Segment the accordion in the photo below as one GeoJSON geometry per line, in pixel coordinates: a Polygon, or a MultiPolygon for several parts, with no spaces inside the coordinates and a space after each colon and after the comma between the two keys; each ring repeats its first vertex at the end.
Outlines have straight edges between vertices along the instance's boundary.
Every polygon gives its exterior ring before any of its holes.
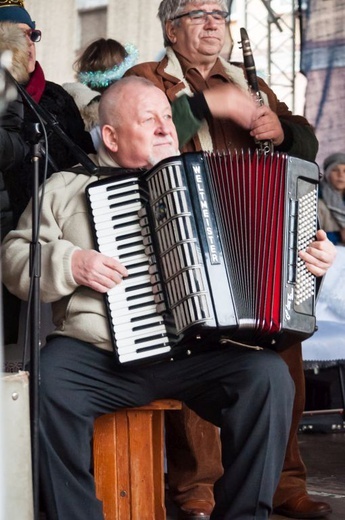
{"type": "Polygon", "coordinates": [[[283,349],[312,335],[315,330],[315,299],[316,281],[298,255],[315,237],[317,229],[317,204],[319,172],[316,164],[282,154],[237,151],[221,153],[187,153],[164,160],[149,171],[133,170],[91,183],[86,190],[96,244],[99,251],[120,260],[128,270],[129,276],[105,295],[111,334],[117,359],[121,363],[155,360],[215,344],[230,342],[258,348],[283,349]]]}

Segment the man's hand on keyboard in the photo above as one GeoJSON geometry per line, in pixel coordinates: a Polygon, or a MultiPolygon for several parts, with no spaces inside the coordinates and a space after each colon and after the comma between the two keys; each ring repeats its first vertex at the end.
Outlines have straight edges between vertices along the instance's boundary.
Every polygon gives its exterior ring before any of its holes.
{"type": "Polygon", "coordinates": [[[122,281],[123,277],[129,276],[127,270],[119,261],[104,255],[94,250],[76,250],[72,256],[72,273],[75,280],[79,285],[83,285],[102,293],[106,292],[122,281]]]}

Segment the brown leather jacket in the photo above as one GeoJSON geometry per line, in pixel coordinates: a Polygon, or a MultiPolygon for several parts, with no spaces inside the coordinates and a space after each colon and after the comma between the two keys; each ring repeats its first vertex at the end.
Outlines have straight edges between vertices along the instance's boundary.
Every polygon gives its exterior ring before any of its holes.
{"type": "MultiPolygon", "coordinates": [[[[190,127],[189,140],[183,147],[181,151],[199,151],[203,149],[200,140],[200,136],[195,130],[202,123],[196,124],[195,118],[186,101],[186,96],[181,94],[185,87],[182,79],[167,72],[169,65],[169,59],[166,54],[160,62],[147,62],[136,65],[127,71],[125,75],[135,75],[147,78],[159,88],[165,92],[168,98],[173,104],[173,110],[174,120],[179,136],[181,132],[185,132],[190,127]]],[[[262,79],[258,77],[259,88],[266,96],[270,108],[279,116],[286,137],[284,143],[276,149],[305,160],[314,161],[318,150],[318,142],[311,126],[304,117],[292,114],[285,103],[280,101],[272,90],[262,79]]],[[[248,131],[229,120],[222,120],[223,130],[228,138],[228,148],[255,148],[255,143],[248,131]]],[[[244,70],[242,64],[236,64],[238,70],[242,70],[244,76],[244,70]]],[[[218,149],[217,142],[213,142],[213,149],[218,149]]],[[[225,70],[227,66],[226,62],[222,61],[225,70]]],[[[229,74],[229,83],[232,78],[229,74]]]]}

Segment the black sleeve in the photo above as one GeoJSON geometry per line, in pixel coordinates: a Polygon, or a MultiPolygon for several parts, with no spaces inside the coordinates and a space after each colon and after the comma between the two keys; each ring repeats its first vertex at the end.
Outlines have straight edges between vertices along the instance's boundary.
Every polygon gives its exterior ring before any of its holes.
{"type": "Polygon", "coordinates": [[[278,146],[274,146],[276,151],[288,152],[291,148],[293,144],[293,134],[291,129],[292,128],[283,122],[285,121],[280,120],[284,133],[284,139],[282,143],[278,146]]]}
{"type": "Polygon", "coordinates": [[[28,149],[22,137],[23,109],[23,105],[21,99],[18,97],[17,99],[9,103],[1,119],[0,134],[0,170],[6,172],[19,166],[20,166],[28,150],[28,149]]]}
{"type": "Polygon", "coordinates": [[[285,152],[292,156],[309,161],[315,161],[318,150],[318,141],[313,129],[310,125],[302,124],[298,124],[280,117],[280,121],[284,132],[284,142],[279,146],[275,147],[275,150],[285,152]]]}
{"type": "MultiPolygon", "coordinates": [[[[39,104],[42,108],[50,113],[56,120],[60,128],[72,142],[71,145],[66,144],[57,133],[50,129],[48,134],[49,148],[49,155],[57,167],[52,169],[60,171],[73,166],[79,162],[78,156],[76,154],[73,145],[78,145],[86,154],[95,153],[95,151],[90,133],[85,130],[84,123],[77,106],[72,96],[61,86],[47,80],[45,89],[39,104]]],[[[25,107],[25,120],[31,121],[35,120],[35,116],[25,107]]],[[[53,172],[50,170],[48,176],[53,172]]]]}

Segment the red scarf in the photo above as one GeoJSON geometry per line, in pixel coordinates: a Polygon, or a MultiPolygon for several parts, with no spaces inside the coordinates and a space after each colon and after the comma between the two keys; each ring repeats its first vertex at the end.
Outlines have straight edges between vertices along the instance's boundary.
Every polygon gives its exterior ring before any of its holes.
{"type": "Polygon", "coordinates": [[[46,83],[43,70],[38,62],[36,61],[35,69],[31,75],[28,83],[25,88],[25,89],[36,102],[39,103],[45,88],[46,83]]]}

